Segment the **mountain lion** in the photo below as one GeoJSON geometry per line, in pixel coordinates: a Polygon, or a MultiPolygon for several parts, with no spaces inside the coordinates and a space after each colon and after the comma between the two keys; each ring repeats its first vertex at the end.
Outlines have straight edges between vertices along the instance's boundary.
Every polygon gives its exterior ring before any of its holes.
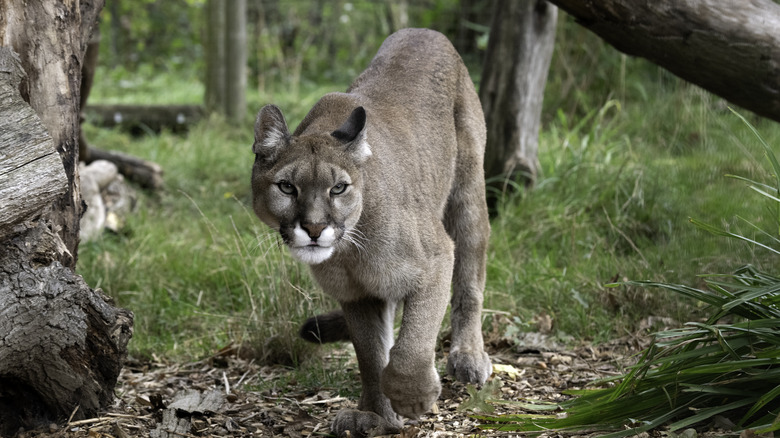
{"type": "Polygon", "coordinates": [[[317,102],[292,135],[279,108],[268,104],[260,110],[256,120],[252,182],[254,212],[264,223],[278,231],[294,258],[310,265],[314,277],[324,291],[340,303],[342,310],[308,320],[301,335],[322,342],[349,339],[355,346],[363,389],[357,408],[339,411],[331,427],[334,434],[371,435],[398,432],[403,425],[401,417],[416,418],[429,410],[442,390],[434,361],[437,334],[445,313],[452,284],[451,312],[452,340],[446,371],[462,382],[484,383],[491,373],[491,363],[482,343],[481,318],[489,226],[483,171],[483,157],[486,134],[481,106],[466,67],[447,38],[432,30],[406,29],[389,36],[368,67],[344,93],[328,93],[317,102]],[[398,338],[393,341],[394,315],[399,302],[404,306],[398,338]]]}

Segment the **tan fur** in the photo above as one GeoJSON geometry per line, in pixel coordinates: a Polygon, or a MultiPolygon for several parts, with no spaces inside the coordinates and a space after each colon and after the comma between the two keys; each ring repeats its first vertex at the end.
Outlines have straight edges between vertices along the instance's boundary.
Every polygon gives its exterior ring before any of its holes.
{"type": "Polygon", "coordinates": [[[269,104],[259,112],[255,129],[255,162],[252,179],[254,210],[259,218],[280,232],[294,256],[310,264],[314,276],[322,289],[340,302],[358,360],[363,388],[357,410],[342,410],[331,427],[335,434],[369,435],[396,432],[402,425],[401,416],[415,418],[429,410],[442,389],[433,363],[437,335],[453,286],[451,319],[453,332],[447,371],[461,381],[483,383],[492,371],[490,361],[483,347],[480,318],[485,277],[485,255],[489,232],[483,172],[485,129],[481,106],[464,64],[446,37],[432,30],[406,29],[390,35],[368,67],[345,93],[325,94],[291,135],[279,109],[269,104]],[[393,341],[393,322],[397,305],[404,307],[399,336],[393,341]]]}

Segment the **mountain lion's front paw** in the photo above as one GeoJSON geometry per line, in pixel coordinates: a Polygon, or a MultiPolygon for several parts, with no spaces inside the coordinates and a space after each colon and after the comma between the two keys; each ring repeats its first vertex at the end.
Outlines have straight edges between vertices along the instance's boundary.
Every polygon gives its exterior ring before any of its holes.
{"type": "Polygon", "coordinates": [[[402,425],[401,421],[394,418],[392,422],[373,412],[350,409],[344,409],[338,412],[331,426],[331,432],[339,437],[347,436],[347,431],[349,431],[351,436],[358,437],[371,437],[379,435],[383,435],[399,433],[402,425]]]}
{"type": "Polygon", "coordinates": [[[465,383],[477,383],[481,384],[485,382],[492,372],[492,367],[490,359],[486,352],[479,350],[465,350],[453,349],[450,353],[448,360],[447,369],[448,374],[455,377],[459,381],[465,383]]]}
{"type": "Polygon", "coordinates": [[[418,370],[412,375],[400,373],[393,367],[391,362],[384,370],[381,378],[382,390],[390,401],[393,409],[397,414],[414,419],[429,411],[441,392],[441,386],[438,374],[433,366],[418,370]]]}

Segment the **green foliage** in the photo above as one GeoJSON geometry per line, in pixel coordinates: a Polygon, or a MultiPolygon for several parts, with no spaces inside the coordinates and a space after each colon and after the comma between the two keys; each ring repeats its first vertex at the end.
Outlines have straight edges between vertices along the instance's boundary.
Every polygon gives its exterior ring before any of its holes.
{"type": "MultiPolygon", "coordinates": [[[[670,316],[681,321],[697,308],[684,300],[670,300],[667,293],[635,287],[609,289],[601,286],[612,279],[643,278],[671,282],[689,282],[704,270],[728,270],[740,261],[751,260],[760,263],[749,246],[723,242],[689,226],[691,214],[709,222],[718,222],[735,232],[745,226],[738,220],[724,219],[739,216],[764,217],[764,206],[732,195],[736,182],[722,177],[730,173],[754,174],[758,172],[753,155],[748,151],[742,131],[734,128],[729,116],[712,110],[712,98],[701,99],[701,92],[691,86],[675,90],[653,89],[658,98],[644,105],[611,101],[581,118],[569,118],[562,109],[555,120],[547,124],[541,135],[539,154],[541,173],[533,190],[520,192],[505,199],[493,226],[488,277],[487,308],[516,310],[526,322],[542,311],[551,316],[558,332],[580,339],[604,340],[619,333],[636,331],[638,322],[649,314],[670,316]],[[673,140],[648,127],[674,125],[679,132],[690,131],[694,139],[680,148],[668,147],[673,140]]],[[[760,122],[774,138],[779,138],[777,126],[760,122]]],[[[650,83],[646,88],[663,87],[650,83]]]]}
{"type": "MultiPolygon", "coordinates": [[[[289,2],[267,1],[251,4],[248,15],[250,39],[249,60],[252,81],[261,91],[273,87],[290,87],[294,93],[302,83],[324,81],[349,82],[365,68],[384,39],[402,24],[402,13],[394,2],[359,1],[295,1],[289,2]]],[[[423,2],[411,2],[406,9],[407,27],[429,27],[453,34],[457,20],[458,2],[453,0],[431,0],[423,2]]]]}
{"type": "MultiPolygon", "coordinates": [[[[434,28],[453,36],[458,32],[460,6],[457,0],[430,0],[409,3],[404,13],[393,3],[368,0],[339,1],[305,0],[287,1],[264,0],[247,2],[247,31],[249,83],[261,91],[278,87],[290,88],[294,93],[304,83],[349,81],[367,65],[384,38],[404,23],[402,19],[406,17],[406,26],[434,28]]],[[[178,0],[170,1],[150,0],[128,1],[115,0],[107,3],[101,15],[101,47],[99,61],[102,68],[97,77],[107,74],[144,81],[154,78],[142,71],[137,75],[139,69],[153,69],[156,75],[165,72],[176,76],[199,79],[198,72],[205,71],[204,50],[205,46],[206,0],[178,0]]]]}
{"type": "MultiPolygon", "coordinates": [[[[761,433],[780,430],[780,277],[760,271],[752,266],[746,266],[729,275],[718,275],[705,278],[706,288],[648,281],[625,283],[630,286],[663,288],[707,305],[710,317],[704,322],[689,322],[684,327],[657,333],[653,343],[626,375],[606,380],[615,386],[579,392],[578,397],[559,405],[566,413],[565,419],[550,415],[530,419],[523,417],[479,417],[488,423],[483,428],[510,431],[527,431],[553,429],[572,430],[616,430],[609,437],[631,436],[674,421],[668,426],[672,433],[721,415],[734,420],[737,430],[751,428],[761,433]]],[[[780,202],[777,195],[780,190],[780,165],[770,147],[759,137],[772,169],[775,185],[771,186],[743,178],[750,186],[772,203],[771,211],[775,213],[780,202]]],[[[705,230],[744,241],[777,254],[777,246],[771,247],[744,235],[721,231],[716,227],[699,222],[693,222],[705,230]]],[[[778,217],[773,215],[772,230],[759,233],[777,244],[778,217]]]]}
{"type": "Polygon", "coordinates": [[[203,70],[202,47],[200,40],[205,0],[137,0],[129,1],[113,0],[106,3],[100,17],[100,35],[101,39],[100,62],[104,65],[132,70],[142,65],[151,65],[157,68],[177,70],[203,70]]]}

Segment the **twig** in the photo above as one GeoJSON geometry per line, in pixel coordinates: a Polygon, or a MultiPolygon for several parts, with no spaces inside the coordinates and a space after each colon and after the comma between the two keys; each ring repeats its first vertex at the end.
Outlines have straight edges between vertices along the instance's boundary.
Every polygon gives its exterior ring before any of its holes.
{"type": "Polygon", "coordinates": [[[69,417],[68,421],[68,425],[70,425],[73,418],[78,410],[79,410],[80,406],[81,405],[77,405],[72,412],[69,417]]]}
{"type": "Polygon", "coordinates": [[[224,370],[222,373],[223,377],[223,380],[225,384],[225,389],[226,395],[230,395],[230,385],[226,374],[224,370]]]}
{"type": "Polygon", "coordinates": [[[250,414],[251,415],[239,419],[237,423],[241,424],[259,415],[260,413],[261,412],[257,412],[250,414]]]}
{"type": "Polygon", "coordinates": [[[306,400],[301,401],[300,404],[312,404],[310,405],[317,404],[327,404],[329,403],[342,401],[349,400],[348,398],[340,396],[338,396],[333,398],[322,400],[316,400],[312,401],[306,400]]]}
{"type": "Polygon", "coordinates": [[[109,417],[96,417],[98,418],[85,419],[67,423],[67,427],[76,426],[80,426],[89,424],[104,423],[108,423],[114,420],[109,417]]]}
{"type": "Polygon", "coordinates": [[[98,417],[94,418],[75,421],[68,421],[67,427],[74,426],[79,426],[89,424],[105,422],[113,422],[116,418],[127,419],[146,419],[151,418],[152,414],[141,416],[127,414],[115,413],[107,413],[105,417],[98,417]]]}
{"type": "Polygon", "coordinates": [[[133,419],[148,419],[152,417],[152,414],[142,415],[136,415],[117,413],[106,413],[107,418],[108,417],[120,418],[133,419]]]}

